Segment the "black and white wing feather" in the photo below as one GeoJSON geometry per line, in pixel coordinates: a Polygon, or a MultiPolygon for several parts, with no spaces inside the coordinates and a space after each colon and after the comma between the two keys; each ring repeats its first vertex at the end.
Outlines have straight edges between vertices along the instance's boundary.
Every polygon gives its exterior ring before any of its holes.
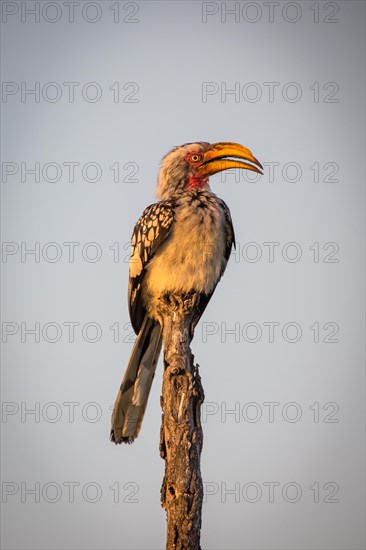
{"type": "Polygon", "coordinates": [[[144,305],[141,298],[141,286],[149,263],[160,246],[169,235],[174,219],[174,202],[170,200],[166,200],[151,205],[145,209],[142,215],[136,224],[133,231],[131,242],[132,247],[130,261],[130,267],[128,291],[128,299],[130,319],[134,330],[137,335],[140,330],[146,313],[144,305]]]}

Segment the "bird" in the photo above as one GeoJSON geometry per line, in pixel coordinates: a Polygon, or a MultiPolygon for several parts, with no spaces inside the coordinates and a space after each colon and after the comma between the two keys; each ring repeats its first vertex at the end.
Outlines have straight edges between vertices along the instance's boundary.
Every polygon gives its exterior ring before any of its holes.
{"type": "Polygon", "coordinates": [[[145,209],[136,224],[132,234],[128,289],[128,304],[131,323],[137,336],[126,371],[113,408],[110,438],[113,443],[132,443],[139,434],[162,345],[162,328],[158,313],[159,302],[164,296],[178,294],[190,294],[194,296],[194,327],[197,324],[212,296],[217,285],[225,270],[235,239],[230,210],[224,201],[211,191],[209,177],[219,172],[233,168],[250,170],[262,174],[263,166],[245,146],[232,142],[208,143],[199,141],[175,147],[162,158],[157,180],[156,195],[159,200],[145,209]]]}

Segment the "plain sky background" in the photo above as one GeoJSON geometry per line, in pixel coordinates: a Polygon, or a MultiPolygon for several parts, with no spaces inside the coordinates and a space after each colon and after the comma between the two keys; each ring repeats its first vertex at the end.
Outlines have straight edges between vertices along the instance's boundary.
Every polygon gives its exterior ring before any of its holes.
{"type": "Polygon", "coordinates": [[[253,182],[245,172],[210,178],[212,189],[230,205],[238,247],[198,328],[192,346],[205,389],[202,471],[207,496],[203,511],[202,547],[206,549],[364,549],[364,203],[364,2],[127,2],[82,0],[71,5],[64,2],[2,2],[2,275],[2,500],[2,544],[4,549],[162,549],[165,541],[165,513],[159,506],[164,464],[158,453],[162,364],[160,359],[141,433],[132,446],[114,446],[108,441],[111,409],[133,344],[127,309],[128,244],[134,223],[145,207],[153,202],[160,158],[172,147],[188,141],[236,141],[250,148],[265,167],[264,176],[253,182]]]}

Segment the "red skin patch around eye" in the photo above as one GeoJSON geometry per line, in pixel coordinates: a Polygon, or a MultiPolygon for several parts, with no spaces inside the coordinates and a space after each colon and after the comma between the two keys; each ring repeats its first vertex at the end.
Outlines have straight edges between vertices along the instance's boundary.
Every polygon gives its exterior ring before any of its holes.
{"type": "Polygon", "coordinates": [[[185,160],[191,164],[198,164],[196,163],[202,161],[203,157],[204,156],[200,153],[196,153],[192,152],[190,153],[189,153],[185,156],[185,160]],[[199,158],[195,160],[191,160],[192,156],[196,156],[199,158]]]}

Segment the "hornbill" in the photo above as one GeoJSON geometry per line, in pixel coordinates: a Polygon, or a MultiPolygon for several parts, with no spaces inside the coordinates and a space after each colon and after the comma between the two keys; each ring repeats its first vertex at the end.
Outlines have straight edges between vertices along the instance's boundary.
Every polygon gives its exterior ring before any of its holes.
{"type": "Polygon", "coordinates": [[[127,368],[116,399],[112,415],[111,440],[116,443],[131,443],[139,433],[162,344],[162,330],[158,314],[159,301],[165,294],[194,294],[194,327],[202,315],[226,267],[235,238],[229,209],[226,204],[211,191],[208,181],[209,176],[231,168],[247,169],[260,173],[262,166],[249,150],[240,144],[229,142],[210,143],[199,142],[184,144],[171,150],[162,160],[157,183],[157,196],[160,201],[147,207],[138,221],[132,233],[128,293],[129,312],[132,325],[137,336],[127,368]]]}

